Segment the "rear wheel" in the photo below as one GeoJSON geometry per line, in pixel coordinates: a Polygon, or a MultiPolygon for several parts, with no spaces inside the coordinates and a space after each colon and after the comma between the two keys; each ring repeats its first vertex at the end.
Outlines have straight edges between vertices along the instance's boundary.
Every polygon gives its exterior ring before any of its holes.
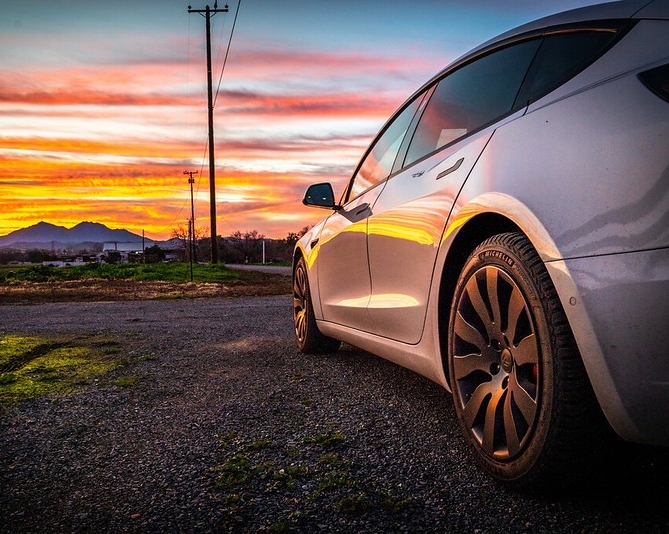
{"type": "Polygon", "coordinates": [[[293,274],[293,306],[294,328],[297,344],[300,351],[307,354],[328,353],[338,351],[341,341],[323,335],[318,329],[314,315],[305,259],[301,257],[296,264],[293,274]]]}
{"type": "Polygon", "coordinates": [[[556,476],[561,480],[583,459],[583,449],[591,437],[587,427],[593,426],[593,395],[565,315],[545,267],[527,238],[518,232],[494,236],[477,247],[467,260],[457,283],[449,321],[448,365],[455,406],[461,425],[476,457],[485,470],[496,478],[518,486],[541,485],[556,476]]]}

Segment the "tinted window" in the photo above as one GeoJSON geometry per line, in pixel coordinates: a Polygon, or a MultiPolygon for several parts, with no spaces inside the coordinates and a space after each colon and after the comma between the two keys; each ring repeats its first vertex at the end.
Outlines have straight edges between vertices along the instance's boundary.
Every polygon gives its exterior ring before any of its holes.
{"type": "Polygon", "coordinates": [[[464,66],[448,75],[439,82],[424,112],[411,143],[405,161],[406,165],[511,112],[528,69],[541,41],[538,39],[521,43],[492,53],[464,66]]]}
{"type": "Polygon", "coordinates": [[[386,179],[389,175],[405,134],[412,120],[421,101],[420,96],[400,113],[375,142],[360,166],[353,180],[349,194],[347,199],[352,199],[376,184],[386,179]]]}
{"type": "Polygon", "coordinates": [[[601,30],[599,31],[579,31],[550,35],[546,37],[529,72],[526,85],[519,98],[521,102],[527,103],[538,99],[559,86],[585,68],[604,52],[618,34],[615,30],[601,30]]]}

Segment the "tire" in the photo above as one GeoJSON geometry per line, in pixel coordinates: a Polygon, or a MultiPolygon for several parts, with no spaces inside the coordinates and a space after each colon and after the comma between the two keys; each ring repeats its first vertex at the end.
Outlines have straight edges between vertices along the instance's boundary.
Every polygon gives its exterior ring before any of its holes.
{"type": "Polygon", "coordinates": [[[297,345],[300,351],[306,354],[319,354],[336,352],[340,345],[340,341],[323,335],[318,328],[314,314],[309,285],[306,263],[304,258],[300,257],[293,272],[293,308],[294,328],[297,345]]]}
{"type": "Polygon", "coordinates": [[[527,238],[522,233],[506,233],[491,237],[475,249],[466,262],[457,283],[449,317],[448,342],[448,369],[456,411],[467,440],[476,458],[485,471],[497,479],[517,488],[543,488],[572,483],[580,467],[587,465],[587,451],[596,435],[593,431],[601,416],[558,296],[543,263],[527,238]]]}

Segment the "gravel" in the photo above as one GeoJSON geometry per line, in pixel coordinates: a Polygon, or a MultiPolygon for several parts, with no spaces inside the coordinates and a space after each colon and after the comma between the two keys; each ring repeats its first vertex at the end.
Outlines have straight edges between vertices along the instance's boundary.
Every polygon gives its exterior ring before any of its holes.
{"type": "Polygon", "coordinates": [[[668,530],[669,463],[666,451],[626,447],[604,476],[586,490],[554,497],[514,493],[492,482],[478,471],[467,454],[448,395],[440,387],[404,369],[347,345],[334,355],[307,357],[294,348],[289,297],[266,297],[0,306],[0,333],[110,335],[121,341],[128,364],[73,394],[40,398],[12,406],[0,419],[0,532],[446,532],[663,532],[668,530]],[[135,376],[131,385],[119,386],[116,377],[135,376]]]}

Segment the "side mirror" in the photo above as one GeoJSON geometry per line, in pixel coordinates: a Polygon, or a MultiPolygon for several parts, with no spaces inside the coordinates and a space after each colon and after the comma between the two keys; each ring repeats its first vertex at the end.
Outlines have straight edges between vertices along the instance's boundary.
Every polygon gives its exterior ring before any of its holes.
{"type": "Polygon", "coordinates": [[[340,208],[340,206],[336,204],[333,189],[330,183],[318,183],[310,186],[307,190],[304,197],[303,201],[303,205],[335,210],[340,208]]]}

